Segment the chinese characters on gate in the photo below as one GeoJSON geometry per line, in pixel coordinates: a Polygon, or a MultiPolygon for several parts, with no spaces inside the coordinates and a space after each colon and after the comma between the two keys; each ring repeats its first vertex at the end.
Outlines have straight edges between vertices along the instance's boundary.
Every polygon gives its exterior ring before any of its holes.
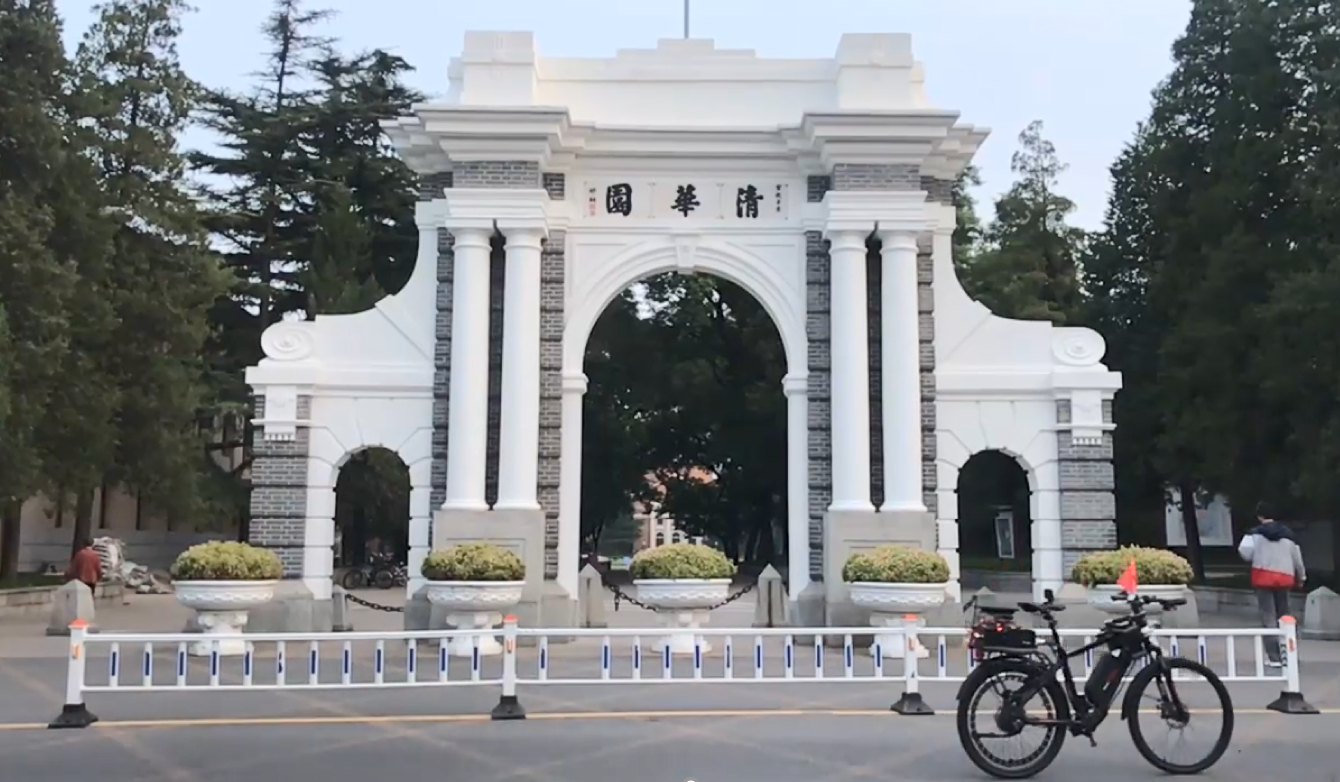
{"type": "MultiPolygon", "coordinates": [[[[648,210],[653,214],[676,215],[685,218],[695,216],[727,218],[732,215],[737,219],[751,220],[766,216],[769,188],[750,183],[708,186],[706,196],[696,184],[676,184],[672,186],[659,186],[651,184],[638,188],[627,182],[617,182],[604,185],[604,214],[610,216],[647,216],[648,210]],[[719,203],[704,205],[704,197],[709,201],[719,197],[719,203]],[[718,214],[712,215],[713,205],[718,214]],[[719,196],[711,195],[719,190],[719,196]]],[[[773,195],[773,211],[778,218],[783,215],[784,185],[776,183],[773,195]]],[[[596,215],[596,189],[592,186],[590,196],[592,216],[596,215]]]]}

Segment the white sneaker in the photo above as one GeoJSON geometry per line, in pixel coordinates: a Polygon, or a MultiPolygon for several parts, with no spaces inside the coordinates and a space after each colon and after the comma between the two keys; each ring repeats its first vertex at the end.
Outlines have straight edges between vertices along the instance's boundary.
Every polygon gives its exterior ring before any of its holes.
{"type": "Polygon", "coordinates": [[[1281,669],[1283,666],[1283,662],[1281,661],[1268,660],[1264,663],[1266,668],[1277,669],[1281,669]]]}

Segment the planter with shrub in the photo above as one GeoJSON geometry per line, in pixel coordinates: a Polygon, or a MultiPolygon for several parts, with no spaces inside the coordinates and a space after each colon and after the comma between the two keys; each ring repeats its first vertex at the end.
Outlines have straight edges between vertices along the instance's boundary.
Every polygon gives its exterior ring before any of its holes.
{"type": "MultiPolygon", "coordinates": [[[[871,612],[871,624],[876,627],[891,628],[917,627],[921,620],[908,623],[907,616],[916,616],[942,605],[946,598],[949,575],[948,563],[939,553],[898,545],[885,545],[872,550],[853,553],[844,564],[843,579],[848,585],[853,605],[871,612]]],[[[902,658],[905,654],[904,637],[911,642],[918,657],[926,657],[930,653],[918,642],[914,633],[886,633],[877,635],[870,651],[888,658],[902,658]]]]}
{"type": "Polygon", "coordinates": [[[282,572],[282,563],[273,551],[234,541],[213,541],[190,547],[177,557],[170,570],[177,600],[183,605],[197,611],[197,622],[207,639],[189,645],[189,653],[196,656],[209,656],[216,648],[220,655],[236,656],[245,653],[245,641],[239,637],[247,623],[249,611],[271,601],[282,572]]]}
{"type": "Polygon", "coordinates": [[[710,609],[727,599],[736,567],[722,552],[705,545],[677,543],[644,550],[632,558],[630,568],[639,601],[651,607],[666,618],[667,625],[678,630],[659,640],[658,648],[669,648],[672,654],[693,654],[696,646],[700,652],[710,651],[711,646],[695,631],[708,621],[710,609]]]}
{"type": "MultiPolygon", "coordinates": [[[[481,542],[464,544],[430,552],[423,561],[421,573],[425,579],[426,596],[430,603],[446,610],[446,622],[457,629],[482,631],[501,625],[503,613],[513,610],[521,599],[525,583],[525,566],[518,554],[494,544],[481,542]]],[[[454,637],[448,644],[448,653],[453,656],[472,657],[476,649],[482,655],[497,655],[503,651],[495,635],[482,633],[474,635],[454,637]]]]}
{"type": "MultiPolygon", "coordinates": [[[[1139,594],[1166,599],[1186,598],[1193,571],[1186,559],[1170,551],[1146,547],[1128,546],[1116,550],[1091,552],[1080,557],[1073,566],[1071,580],[1086,587],[1090,605],[1109,614],[1122,614],[1130,611],[1126,600],[1118,599],[1123,590],[1116,583],[1134,558],[1136,568],[1139,594]]],[[[1149,610],[1157,610],[1157,606],[1151,606],[1149,610]]]]}

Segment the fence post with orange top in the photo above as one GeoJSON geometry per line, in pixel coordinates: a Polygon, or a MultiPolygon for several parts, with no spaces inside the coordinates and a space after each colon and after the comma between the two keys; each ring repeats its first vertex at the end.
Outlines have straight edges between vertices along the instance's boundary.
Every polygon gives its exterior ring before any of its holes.
{"type": "Polygon", "coordinates": [[[901,632],[903,636],[904,656],[904,691],[900,699],[891,706],[891,712],[909,716],[926,716],[935,714],[933,709],[926,703],[919,691],[918,672],[918,646],[916,635],[919,617],[913,613],[904,616],[901,632]]]}
{"type": "Polygon", "coordinates": [[[98,721],[97,717],[88,710],[84,701],[84,685],[86,666],[86,640],[90,627],[86,620],[78,619],[69,624],[69,650],[67,662],[67,677],[65,703],[60,714],[48,725],[51,729],[74,728],[84,728],[98,721]]]}
{"type": "Polygon", "coordinates": [[[517,684],[517,618],[513,615],[506,615],[503,621],[503,650],[501,683],[502,693],[498,704],[491,713],[492,720],[517,720],[526,718],[525,710],[519,702],[516,692],[517,684]]]}
{"type": "Polygon", "coordinates": [[[1283,632],[1280,642],[1284,665],[1285,681],[1285,688],[1277,699],[1269,704],[1266,709],[1287,714],[1319,714],[1318,710],[1306,700],[1301,692],[1301,679],[1298,656],[1298,639],[1296,618],[1289,616],[1284,616],[1279,619],[1279,627],[1283,632]]]}

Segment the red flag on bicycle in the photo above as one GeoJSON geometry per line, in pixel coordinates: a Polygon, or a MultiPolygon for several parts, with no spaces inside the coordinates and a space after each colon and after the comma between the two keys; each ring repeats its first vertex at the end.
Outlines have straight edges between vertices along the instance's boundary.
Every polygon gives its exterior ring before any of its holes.
{"type": "Polygon", "coordinates": [[[1135,559],[1133,557],[1125,570],[1115,582],[1122,590],[1128,594],[1135,594],[1138,587],[1138,577],[1135,559]]]}

